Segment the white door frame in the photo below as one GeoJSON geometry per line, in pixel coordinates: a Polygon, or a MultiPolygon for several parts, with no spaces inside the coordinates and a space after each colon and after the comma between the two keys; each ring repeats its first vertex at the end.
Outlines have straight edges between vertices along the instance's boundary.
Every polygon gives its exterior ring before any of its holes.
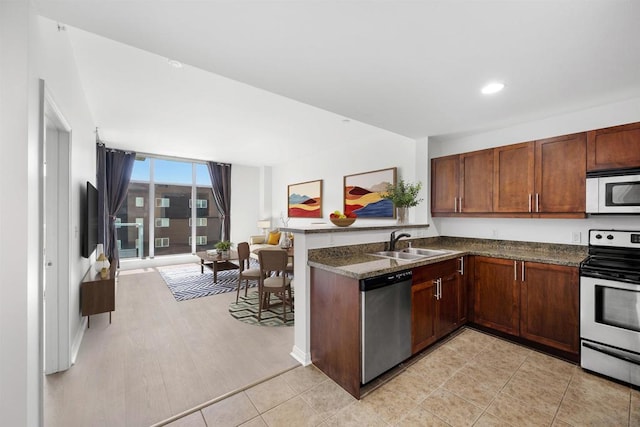
{"type": "Polygon", "coordinates": [[[40,294],[43,299],[41,303],[41,360],[45,375],[68,369],[71,365],[70,308],[70,280],[71,274],[70,255],[72,222],[71,213],[71,127],[56,104],[44,81],[40,80],[41,107],[40,112],[40,147],[43,164],[41,170],[40,216],[42,229],[41,239],[42,259],[40,266],[40,294]],[[47,175],[55,174],[55,179],[51,180],[54,185],[47,185],[47,175]],[[47,218],[55,218],[54,224],[47,224],[47,218]],[[54,136],[53,140],[48,140],[47,135],[54,136]]]}

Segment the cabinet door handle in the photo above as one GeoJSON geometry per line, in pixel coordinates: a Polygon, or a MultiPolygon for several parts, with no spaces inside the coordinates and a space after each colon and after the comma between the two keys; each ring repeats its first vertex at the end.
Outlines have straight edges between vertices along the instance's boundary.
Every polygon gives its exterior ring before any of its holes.
{"type": "Polygon", "coordinates": [[[433,279],[432,283],[433,282],[435,286],[435,292],[434,296],[436,300],[437,300],[439,296],[438,291],[439,288],[438,287],[439,279],[433,279]]]}
{"type": "Polygon", "coordinates": [[[532,213],[532,195],[533,194],[529,193],[528,198],[528,212],[532,213]]]}
{"type": "Polygon", "coordinates": [[[464,198],[460,197],[457,199],[459,200],[458,205],[458,212],[461,213],[463,212],[463,199],[464,198]]]}
{"type": "Polygon", "coordinates": [[[454,212],[457,212],[457,197],[454,197],[454,212]]]}
{"type": "Polygon", "coordinates": [[[522,282],[525,282],[525,263],[523,260],[521,263],[521,278],[522,282]]]}
{"type": "Polygon", "coordinates": [[[514,281],[517,281],[517,261],[514,261],[514,281]]]}
{"type": "Polygon", "coordinates": [[[539,212],[539,193],[536,193],[536,212],[539,212]]]}
{"type": "Polygon", "coordinates": [[[460,275],[464,275],[464,257],[460,257],[459,259],[460,263],[460,269],[458,271],[460,275]]]}
{"type": "Polygon", "coordinates": [[[440,300],[442,297],[442,278],[439,278],[438,281],[438,299],[440,300]]]}

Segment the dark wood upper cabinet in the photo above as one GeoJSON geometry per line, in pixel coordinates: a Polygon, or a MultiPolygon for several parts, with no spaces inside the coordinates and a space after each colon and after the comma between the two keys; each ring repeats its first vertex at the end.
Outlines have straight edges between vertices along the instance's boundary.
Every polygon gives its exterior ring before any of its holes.
{"type": "Polygon", "coordinates": [[[596,171],[620,168],[640,168],[640,122],[630,124],[589,131],[587,134],[587,171],[596,171]]]}
{"type": "Polygon", "coordinates": [[[458,204],[459,208],[458,212],[469,213],[485,213],[493,211],[493,174],[494,162],[493,149],[484,150],[461,154],[459,155],[460,163],[460,185],[459,200],[458,204]]]}
{"type": "Polygon", "coordinates": [[[506,212],[511,213],[532,212],[532,207],[534,192],[534,161],[535,145],[534,142],[515,144],[493,149],[494,163],[494,177],[493,208],[494,212],[506,212]]]}
{"type": "Polygon", "coordinates": [[[460,163],[458,154],[457,155],[431,159],[431,209],[433,213],[453,213],[458,211],[458,199],[459,181],[460,177],[459,172],[459,165],[460,163]]]}
{"type": "Polygon", "coordinates": [[[586,133],[579,133],[462,154],[432,159],[432,215],[437,216],[484,216],[545,217],[576,218],[585,216],[585,194],[587,147],[586,133]],[[455,157],[459,157],[459,166],[455,166],[455,157]],[[456,175],[461,183],[456,186],[456,175]]]}
{"type": "Polygon", "coordinates": [[[547,213],[556,214],[574,214],[584,217],[586,208],[586,133],[575,134],[535,141],[535,195],[533,203],[535,207],[534,212],[543,214],[547,213]]]}

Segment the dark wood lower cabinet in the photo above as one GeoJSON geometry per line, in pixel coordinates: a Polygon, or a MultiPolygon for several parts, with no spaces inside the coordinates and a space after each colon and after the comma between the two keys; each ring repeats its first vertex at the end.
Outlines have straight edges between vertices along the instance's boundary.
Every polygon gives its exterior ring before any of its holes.
{"type": "Polygon", "coordinates": [[[482,326],[563,352],[561,356],[575,359],[579,352],[579,268],[559,265],[474,256],[473,309],[472,322],[482,326]]]}
{"type": "Polygon", "coordinates": [[[412,302],[412,353],[415,354],[462,325],[461,320],[467,318],[461,314],[460,299],[465,293],[460,289],[465,285],[461,279],[459,259],[453,259],[416,268],[413,271],[412,302]]]}
{"type": "Polygon", "coordinates": [[[440,278],[440,298],[436,300],[436,314],[436,336],[441,337],[456,329],[459,325],[459,314],[458,309],[461,278],[457,270],[452,273],[440,278]]]}
{"type": "Polygon", "coordinates": [[[436,284],[430,279],[416,283],[414,278],[414,283],[412,287],[412,352],[414,354],[432,344],[436,339],[436,284]]]}
{"type": "Polygon", "coordinates": [[[519,286],[516,280],[515,261],[506,259],[475,256],[474,274],[475,278],[473,294],[474,300],[474,319],[475,323],[513,335],[519,335],[519,286]]]}
{"type": "Polygon", "coordinates": [[[310,268],[310,346],[312,363],[356,398],[360,398],[360,381],[361,371],[360,348],[361,334],[359,281],[357,280],[315,268],[310,268]]]}
{"type": "Polygon", "coordinates": [[[526,262],[523,269],[524,275],[520,287],[521,293],[520,316],[520,336],[533,341],[568,352],[577,353],[579,349],[579,275],[577,267],[572,267],[526,262]]]}

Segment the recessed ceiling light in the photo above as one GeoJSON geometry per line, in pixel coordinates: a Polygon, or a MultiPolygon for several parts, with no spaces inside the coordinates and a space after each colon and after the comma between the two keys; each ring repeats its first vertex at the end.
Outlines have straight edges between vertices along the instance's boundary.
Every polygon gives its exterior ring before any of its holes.
{"type": "Polygon", "coordinates": [[[481,90],[482,93],[486,95],[496,93],[500,91],[504,88],[504,84],[499,82],[491,82],[483,87],[481,90]]]}
{"type": "Polygon", "coordinates": [[[183,67],[182,63],[176,60],[170,59],[168,59],[168,62],[172,67],[177,68],[181,68],[183,67]]]}

